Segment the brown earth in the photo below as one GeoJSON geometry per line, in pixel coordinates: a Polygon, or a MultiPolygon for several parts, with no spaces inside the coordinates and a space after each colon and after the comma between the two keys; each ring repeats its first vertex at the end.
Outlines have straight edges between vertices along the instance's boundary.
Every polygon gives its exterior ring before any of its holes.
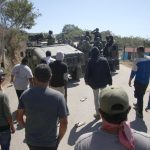
{"type": "Polygon", "coordinates": [[[120,64],[122,64],[130,68],[132,68],[132,66],[133,62],[131,61],[125,60],[127,61],[120,61],[120,64]]]}

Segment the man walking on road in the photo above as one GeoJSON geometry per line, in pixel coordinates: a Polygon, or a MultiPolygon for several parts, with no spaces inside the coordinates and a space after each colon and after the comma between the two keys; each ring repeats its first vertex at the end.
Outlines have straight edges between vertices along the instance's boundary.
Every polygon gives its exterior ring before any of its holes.
{"type": "Polygon", "coordinates": [[[14,85],[18,98],[19,99],[24,90],[27,90],[25,89],[29,88],[29,83],[30,85],[34,84],[32,82],[33,75],[31,69],[27,66],[28,62],[27,58],[23,58],[21,62],[21,64],[19,64],[15,65],[13,69],[12,68],[11,77],[11,83],[14,83],[14,85]]]}
{"type": "Polygon", "coordinates": [[[64,56],[65,55],[61,52],[57,52],[56,57],[56,61],[53,62],[49,64],[50,67],[52,71],[52,77],[50,81],[50,86],[54,89],[59,91],[64,94],[65,98],[67,98],[67,96],[65,95],[67,95],[65,90],[67,90],[67,87],[65,88],[66,85],[68,80],[68,73],[67,64],[63,62],[64,56]]]}
{"type": "Polygon", "coordinates": [[[131,82],[134,77],[135,77],[134,84],[135,92],[134,90],[134,95],[137,100],[137,104],[134,104],[136,108],[137,111],[137,115],[139,118],[143,118],[143,99],[144,95],[149,83],[150,77],[150,58],[149,56],[145,56],[144,54],[145,50],[144,47],[138,47],[137,49],[137,53],[138,57],[134,63],[133,64],[133,68],[132,68],[129,80],[129,86],[131,86],[131,82]]]}
{"type": "Polygon", "coordinates": [[[57,91],[50,88],[49,87],[49,81],[51,77],[51,71],[48,65],[46,64],[40,64],[35,68],[34,73],[34,85],[35,86],[30,89],[28,89],[21,95],[18,108],[17,117],[18,122],[23,126],[25,126],[25,138],[30,150],[57,150],[58,145],[60,141],[63,137],[66,131],[67,127],[67,121],[68,111],[66,103],[63,94],[57,91]],[[59,120],[59,124],[60,122],[58,137],[57,134],[57,125],[59,120]],[[26,122],[24,119],[24,114],[26,117],[26,122]]]}
{"type": "Polygon", "coordinates": [[[11,138],[11,132],[14,133],[15,131],[14,124],[13,126],[12,116],[10,110],[9,104],[9,100],[7,96],[7,95],[4,94],[2,90],[2,82],[3,82],[5,78],[5,74],[4,74],[3,70],[0,69],[0,140],[1,150],[9,150],[11,138]]]}
{"type": "Polygon", "coordinates": [[[102,124],[98,130],[93,132],[84,134],[80,137],[79,138],[75,145],[75,150],[149,150],[150,148],[150,135],[142,132],[139,132],[130,128],[130,126],[126,122],[128,114],[131,108],[129,104],[129,99],[127,94],[124,90],[124,89],[120,87],[110,86],[111,87],[107,87],[101,91],[100,100],[100,107],[99,111],[102,117],[102,124]]]}
{"type": "Polygon", "coordinates": [[[95,106],[96,114],[94,114],[95,119],[100,119],[99,111],[98,110],[100,106],[99,103],[99,99],[100,93],[99,91],[106,87],[108,85],[112,85],[112,78],[108,62],[104,57],[100,56],[100,53],[98,48],[97,47],[93,47],[90,54],[91,58],[89,59],[85,73],[85,83],[89,85],[92,89],[94,94],[94,102],[95,106]]]}

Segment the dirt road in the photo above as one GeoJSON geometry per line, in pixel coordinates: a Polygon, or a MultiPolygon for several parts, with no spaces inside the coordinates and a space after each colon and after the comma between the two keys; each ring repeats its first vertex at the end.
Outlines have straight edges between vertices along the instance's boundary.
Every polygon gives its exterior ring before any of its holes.
{"type": "MultiPolygon", "coordinates": [[[[97,129],[100,125],[101,120],[98,122],[95,121],[93,117],[94,112],[94,108],[93,95],[91,88],[89,86],[85,85],[83,78],[79,82],[75,82],[71,81],[68,85],[68,105],[70,112],[68,129],[66,134],[59,146],[59,150],[73,150],[75,142],[80,135],[84,133],[93,131],[97,129]],[[79,122],[84,122],[84,125],[78,128],[75,127],[75,124],[79,122]]],[[[134,90],[133,86],[131,87],[128,86],[128,80],[130,73],[130,68],[121,65],[120,71],[118,71],[118,74],[113,75],[113,84],[122,86],[128,93],[130,99],[130,103],[132,107],[135,100],[133,94],[134,90]]],[[[131,126],[135,129],[145,132],[149,132],[150,134],[150,121],[149,123],[150,112],[144,112],[144,116],[143,120],[135,117],[135,110],[132,108],[129,115],[129,119],[127,119],[131,122],[131,126]]],[[[18,124],[16,123],[15,125],[17,130],[15,134],[13,136],[12,134],[11,150],[29,150],[24,142],[24,129],[19,128],[18,124]]],[[[4,90],[8,95],[10,99],[10,103],[12,111],[13,112],[16,110],[18,102],[16,95],[16,94],[13,87],[8,87],[4,90]]],[[[148,99],[148,92],[146,92],[146,94],[144,98],[144,108],[147,103],[148,99]]]]}

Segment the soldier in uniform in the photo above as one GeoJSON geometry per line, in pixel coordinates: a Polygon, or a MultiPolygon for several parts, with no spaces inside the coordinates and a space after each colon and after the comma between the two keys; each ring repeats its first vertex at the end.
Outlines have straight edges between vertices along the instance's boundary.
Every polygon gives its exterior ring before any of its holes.
{"type": "Polygon", "coordinates": [[[89,31],[86,31],[85,33],[84,40],[87,40],[88,39],[90,43],[91,39],[91,36],[89,31]]]}
{"type": "Polygon", "coordinates": [[[53,33],[50,29],[48,37],[48,45],[53,45],[55,42],[55,38],[53,37],[53,33]]]}
{"type": "Polygon", "coordinates": [[[94,41],[98,40],[97,39],[97,36],[98,38],[99,36],[100,40],[102,39],[100,31],[99,33],[99,28],[97,28],[90,33],[94,34],[94,41]]]}
{"type": "Polygon", "coordinates": [[[95,46],[99,49],[100,53],[101,56],[103,52],[103,44],[100,38],[101,37],[97,37],[94,42],[94,45],[92,46],[95,46]]]}
{"type": "Polygon", "coordinates": [[[81,51],[84,53],[85,62],[85,66],[87,64],[89,56],[90,51],[92,47],[90,43],[90,38],[87,36],[85,40],[82,41],[81,51]]]}
{"type": "Polygon", "coordinates": [[[82,50],[82,43],[84,39],[84,35],[81,35],[80,40],[77,46],[77,49],[82,50]]]}
{"type": "Polygon", "coordinates": [[[111,35],[107,36],[106,37],[106,44],[103,51],[104,58],[105,56],[108,60],[110,67],[111,71],[114,72],[117,70],[115,69],[119,69],[119,65],[118,54],[118,45],[115,43],[114,42],[113,36],[111,35]]]}

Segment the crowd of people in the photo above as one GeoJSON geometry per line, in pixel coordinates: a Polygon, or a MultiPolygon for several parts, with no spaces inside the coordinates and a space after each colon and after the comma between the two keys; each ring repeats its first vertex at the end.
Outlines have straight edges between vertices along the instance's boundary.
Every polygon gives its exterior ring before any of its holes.
{"type": "Polygon", "coordinates": [[[92,47],[97,47],[100,52],[100,55],[105,56],[103,57],[107,58],[110,68],[111,72],[114,72],[119,69],[119,50],[118,45],[115,41],[113,35],[107,35],[105,39],[102,39],[102,36],[100,32],[99,33],[99,28],[97,28],[91,32],[91,35],[89,31],[86,31],[84,36],[81,37],[80,41],[77,46],[77,48],[83,52],[85,57],[85,64],[87,64],[88,60],[88,59],[90,56],[90,52],[92,47]],[[92,35],[94,35],[94,39],[92,42],[92,35]]]}
{"type": "MultiPolygon", "coordinates": [[[[23,127],[25,127],[25,136],[26,142],[30,150],[57,150],[60,142],[67,130],[69,110],[67,104],[65,92],[65,86],[67,82],[68,73],[67,66],[63,61],[64,57],[63,52],[58,52],[56,55],[56,60],[52,60],[51,57],[50,52],[46,52],[46,57],[42,59],[41,63],[34,68],[33,73],[28,65],[28,60],[24,57],[20,64],[15,65],[11,73],[11,83],[13,83],[19,100],[16,118],[19,124],[23,127]]],[[[85,81],[85,84],[89,85],[93,90],[95,111],[94,118],[98,120],[102,119],[102,124],[98,130],[94,132],[83,134],[76,142],[74,150],[95,150],[100,149],[111,150],[122,150],[126,149],[133,150],[145,150],[150,149],[150,135],[136,131],[130,128],[130,126],[126,123],[131,106],[129,104],[129,97],[125,90],[121,87],[117,86],[113,82],[110,67],[106,58],[100,54],[99,50],[95,45],[91,50],[87,64],[84,77],[85,81]]],[[[150,75],[150,57],[144,55],[144,47],[137,47],[137,59],[134,63],[129,80],[129,86],[131,86],[132,79],[134,78],[134,85],[135,89],[134,94],[137,101],[135,108],[137,113],[137,117],[143,118],[143,98],[149,83],[150,75]]],[[[9,100],[7,96],[3,91],[2,84],[5,78],[5,73],[0,69],[0,144],[2,150],[9,150],[11,138],[11,133],[15,132],[9,105],[9,100]]],[[[150,109],[150,100],[145,110],[150,109]]]]}

